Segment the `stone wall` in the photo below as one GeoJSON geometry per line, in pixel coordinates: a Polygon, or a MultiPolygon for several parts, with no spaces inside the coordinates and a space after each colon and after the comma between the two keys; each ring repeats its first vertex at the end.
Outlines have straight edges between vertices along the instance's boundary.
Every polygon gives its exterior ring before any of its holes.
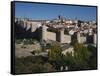
{"type": "Polygon", "coordinates": [[[46,34],[47,39],[50,40],[56,41],[56,33],[47,31],[46,34]]]}
{"type": "Polygon", "coordinates": [[[38,22],[34,21],[30,21],[24,20],[23,21],[19,21],[18,24],[20,24],[26,31],[31,30],[31,32],[35,32],[38,27],[39,24],[41,24],[41,22],[36,21],[38,22]]]}
{"type": "Polygon", "coordinates": [[[61,42],[66,43],[70,43],[71,41],[71,36],[69,35],[64,35],[63,41],[61,42]]]}
{"type": "Polygon", "coordinates": [[[31,32],[35,32],[38,27],[39,29],[40,25],[42,26],[41,29],[40,33],[41,37],[40,35],[40,40],[48,40],[59,41],[61,43],[70,43],[71,41],[71,36],[69,35],[65,35],[64,32],[64,28],[63,30],[61,29],[58,33],[60,34],[58,34],[54,32],[47,31],[47,28],[50,28],[45,25],[42,25],[41,22],[35,21],[30,21],[25,20],[21,21],[21,23],[20,22],[20,20],[19,23],[20,24],[22,24],[21,25],[26,31],[30,30],[31,32]]]}
{"type": "MultiPolygon", "coordinates": [[[[57,33],[47,31],[46,34],[46,38],[49,40],[57,41],[56,38],[56,36],[59,37],[55,34],[57,33]]],[[[63,37],[61,34],[62,38],[61,36],[61,41],[59,42],[64,43],[70,43],[71,41],[71,37],[72,36],[68,35],[63,34],[63,37]]]]}

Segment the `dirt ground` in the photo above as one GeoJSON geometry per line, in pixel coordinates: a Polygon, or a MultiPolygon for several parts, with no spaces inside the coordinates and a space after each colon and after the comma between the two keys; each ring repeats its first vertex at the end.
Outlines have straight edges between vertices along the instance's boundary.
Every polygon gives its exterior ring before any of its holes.
{"type": "Polygon", "coordinates": [[[16,57],[21,57],[32,56],[34,54],[30,53],[34,50],[38,49],[40,48],[36,45],[31,44],[25,45],[19,44],[15,44],[15,53],[16,57]]]}

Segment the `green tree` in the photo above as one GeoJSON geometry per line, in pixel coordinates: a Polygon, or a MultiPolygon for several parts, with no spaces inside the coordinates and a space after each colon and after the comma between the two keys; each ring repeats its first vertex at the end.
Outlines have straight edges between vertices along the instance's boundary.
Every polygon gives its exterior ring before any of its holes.
{"type": "Polygon", "coordinates": [[[91,52],[86,48],[88,47],[86,47],[82,44],[76,43],[74,47],[74,52],[75,50],[74,54],[74,58],[75,58],[76,65],[78,68],[79,69],[88,69],[89,68],[88,63],[88,61],[91,55],[91,52]]]}
{"type": "Polygon", "coordinates": [[[53,43],[51,47],[49,52],[48,53],[48,59],[50,63],[54,66],[56,70],[60,70],[60,66],[62,65],[61,61],[62,63],[62,56],[61,49],[59,43],[55,43],[57,42],[53,43]]]}
{"type": "Polygon", "coordinates": [[[61,49],[59,44],[57,43],[53,43],[51,47],[49,53],[48,51],[48,56],[50,61],[55,61],[60,59],[62,54],[61,53],[61,49]]]}
{"type": "Polygon", "coordinates": [[[90,67],[90,69],[96,69],[97,67],[97,47],[91,46],[93,45],[88,45],[88,49],[92,54],[90,57],[90,58],[88,62],[88,63],[90,67]]]}

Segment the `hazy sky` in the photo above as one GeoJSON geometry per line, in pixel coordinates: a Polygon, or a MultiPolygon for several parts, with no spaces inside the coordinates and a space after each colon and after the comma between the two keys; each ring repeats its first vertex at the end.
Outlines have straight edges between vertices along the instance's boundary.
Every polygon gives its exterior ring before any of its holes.
{"type": "Polygon", "coordinates": [[[96,7],[79,6],[65,5],[61,5],[47,4],[30,3],[22,3],[16,2],[15,5],[15,16],[18,17],[23,17],[21,18],[26,17],[33,19],[53,19],[57,18],[58,15],[61,15],[68,19],[74,19],[76,18],[82,20],[88,21],[92,20],[96,20],[96,7]]]}

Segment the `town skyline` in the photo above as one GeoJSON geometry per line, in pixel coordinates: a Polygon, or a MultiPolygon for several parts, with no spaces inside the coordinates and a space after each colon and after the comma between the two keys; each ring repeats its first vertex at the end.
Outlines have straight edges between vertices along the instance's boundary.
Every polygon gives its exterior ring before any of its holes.
{"type": "Polygon", "coordinates": [[[44,20],[53,19],[57,17],[59,15],[60,15],[68,19],[74,20],[76,19],[84,21],[96,21],[97,17],[96,19],[96,14],[97,8],[94,6],[89,7],[87,6],[80,6],[74,5],[76,6],[70,5],[60,5],[56,4],[58,5],[50,4],[45,4],[39,3],[41,4],[37,3],[15,3],[15,13],[16,11],[15,15],[16,17],[23,18],[25,17],[26,18],[37,20],[39,19],[44,20]]]}

